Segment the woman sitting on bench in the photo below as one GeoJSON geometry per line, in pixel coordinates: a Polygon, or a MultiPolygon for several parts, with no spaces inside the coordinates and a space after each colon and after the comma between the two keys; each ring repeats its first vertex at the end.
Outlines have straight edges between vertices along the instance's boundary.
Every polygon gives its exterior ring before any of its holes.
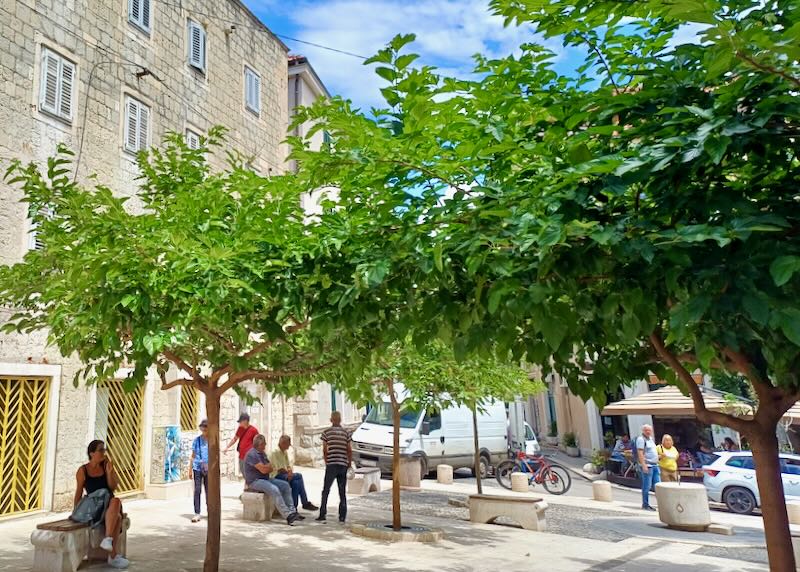
{"type": "Polygon", "coordinates": [[[119,499],[113,496],[113,491],[118,487],[118,481],[111,460],[106,457],[106,450],[104,442],[100,440],[94,440],[87,447],[89,462],[81,466],[76,473],[77,486],[74,498],[74,507],[77,507],[83,496],[84,491],[89,495],[100,489],[107,489],[111,497],[104,515],[105,531],[105,537],[99,546],[110,553],[108,560],[110,566],[120,569],[127,568],[129,561],[116,551],[122,516],[122,505],[119,499]]]}

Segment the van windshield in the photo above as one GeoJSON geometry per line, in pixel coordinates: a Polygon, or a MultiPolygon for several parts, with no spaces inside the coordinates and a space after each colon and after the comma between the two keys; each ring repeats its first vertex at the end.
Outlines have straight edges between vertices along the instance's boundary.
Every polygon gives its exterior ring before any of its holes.
{"type": "MultiPolygon", "coordinates": [[[[383,403],[376,404],[369,412],[365,420],[366,422],[380,425],[389,426],[393,426],[392,411],[392,407],[390,403],[383,403]]],[[[401,409],[400,428],[415,428],[419,417],[419,411],[406,410],[401,409]]]]}

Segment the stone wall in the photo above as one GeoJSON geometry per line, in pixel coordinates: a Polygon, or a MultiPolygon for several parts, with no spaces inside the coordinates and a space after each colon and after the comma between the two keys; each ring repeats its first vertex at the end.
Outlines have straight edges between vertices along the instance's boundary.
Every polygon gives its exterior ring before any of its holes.
{"type": "MultiPolygon", "coordinates": [[[[286,51],[284,45],[254,19],[239,0],[192,0],[181,3],[151,2],[152,31],[146,34],[128,22],[127,3],[123,0],[3,0],[0,4],[0,146],[0,168],[5,169],[12,158],[43,164],[61,142],[81,154],[76,176],[80,183],[106,185],[122,196],[136,196],[138,168],[132,155],[123,149],[124,98],[129,94],[151,107],[149,144],[158,144],[168,131],[184,132],[188,127],[201,134],[216,124],[229,128],[229,146],[252,158],[252,167],[263,174],[283,172],[286,150],[282,144],[288,120],[286,51]],[[46,47],[77,65],[72,121],[57,119],[38,110],[42,51],[46,47]],[[187,65],[187,18],[192,18],[204,26],[207,33],[207,74],[200,74],[187,65]],[[258,117],[244,107],[244,65],[254,68],[261,76],[261,111],[258,117]]],[[[94,435],[95,400],[92,388],[74,387],[71,380],[82,364],[46,345],[46,332],[29,335],[0,335],[0,376],[37,364],[60,364],[61,376],[51,382],[59,391],[59,405],[50,411],[48,423],[57,429],[55,458],[45,475],[49,494],[44,506],[58,510],[71,506],[77,467],[86,460],[86,444],[94,435]]],[[[28,216],[19,190],[0,182],[0,265],[20,262],[30,245],[28,216]]],[[[179,423],[175,393],[162,392],[152,379],[145,392],[144,453],[150,452],[152,426],[179,423]]],[[[222,398],[223,443],[232,436],[239,411],[238,399],[232,392],[222,398]]],[[[232,476],[237,459],[230,455],[222,458],[222,472],[232,476]]],[[[144,458],[145,481],[150,476],[148,458],[144,458]]],[[[9,311],[0,311],[0,324],[9,318],[9,311]]],[[[134,199],[127,204],[134,210],[141,207],[134,199]]],[[[222,165],[223,155],[214,159],[215,165],[222,165]]]]}

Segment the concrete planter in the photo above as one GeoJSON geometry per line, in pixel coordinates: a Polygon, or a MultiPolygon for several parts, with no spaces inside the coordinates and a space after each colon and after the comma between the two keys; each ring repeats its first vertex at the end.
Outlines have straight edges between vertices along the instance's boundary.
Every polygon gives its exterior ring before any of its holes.
{"type": "Polygon", "coordinates": [[[575,457],[580,457],[580,449],[577,447],[573,447],[565,446],[565,451],[568,456],[575,457]]]}
{"type": "Polygon", "coordinates": [[[420,491],[421,469],[420,459],[417,457],[404,457],[406,456],[400,458],[399,480],[401,489],[405,490],[420,491]]]}
{"type": "Polygon", "coordinates": [[[559,442],[559,440],[558,436],[547,436],[545,439],[546,444],[550,446],[558,446],[559,442]]]}
{"type": "Polygon", "coordinates": [[[795,569],[800,572],[800,536],[797,536],[796,533],[792,535],[792,542],[795,560],[796,565],[795,569]]]}
{"type": "Polygon", "coordinates": [[[659,519],[670,528],[695,532],[705,531],[711,522],[706,488],[702,484],[690,483],[658,483],[656,487],[656,495],[659,519]]]}

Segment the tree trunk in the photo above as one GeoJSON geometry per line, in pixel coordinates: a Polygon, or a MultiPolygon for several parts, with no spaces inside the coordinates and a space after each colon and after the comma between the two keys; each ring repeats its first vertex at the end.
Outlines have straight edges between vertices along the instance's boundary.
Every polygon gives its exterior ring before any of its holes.
{"type": "Polygon", "coordinates": [[[480,453],[478,431],[478,424],[477,409],[475,405],[472,408],[473,433],[474,449],[474,464],[477,487],[478,494],[483,494],[480,470],[480,453]]]}
{"type": "Polygon", "coordinates": [[[771,572],[795,572],[795,561],[780,467],[778,443],[774,424],[771,428],[768,424],[755,424],[752,432],[747,436],[751,443],[757,481],[759,490],[769,563],[771,572]]]}
{"type": "Polygon", "coordinates": [[[206,549],[203,572],[218,572],[220,555],[221,515],[221,488],[220,465],[220,396],[210,391],[206,396],[206,406],[208,429],[208,440],[209,456],[207,502],[208,508],[208,516],[206,549]]]}
{"type": "Polygon", "coordinates": [[[392,509],[393,515],[392,522],[393,530],[397,531],[401,530],[400,489],[400,407],[394,391],[393,383],[389,380],[388,385],[390,398],[392,407],[393,423],[393,447],[392,470],[392,509]]]}

